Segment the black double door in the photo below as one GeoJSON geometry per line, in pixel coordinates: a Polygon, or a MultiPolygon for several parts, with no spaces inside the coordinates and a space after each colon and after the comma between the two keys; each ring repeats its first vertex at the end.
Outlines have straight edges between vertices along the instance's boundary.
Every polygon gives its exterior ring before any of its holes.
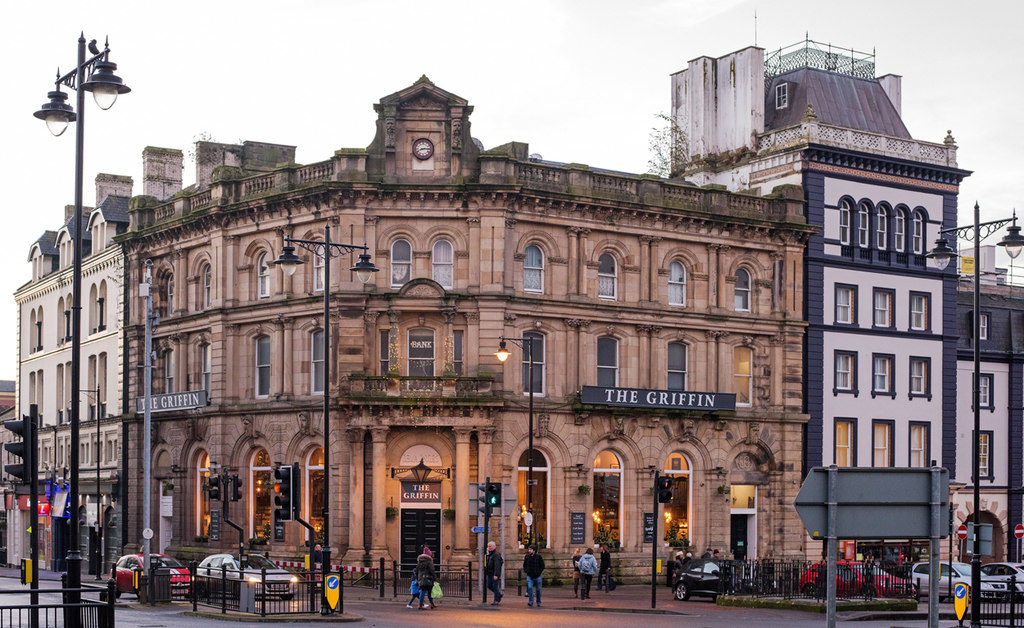
{"type": "Polygon", "coordinates": [[[440,563],[441,516],[440,509],[412,509],[402,508],[401,513],[401,554],[400,561],[403,573],[410,573],[415,566],[417,558],[423,551],[424,546],[429,547],[434,555],[435,564],[440,563]]]}
{"type": "Polygon", "coordinates": [[[749,515],[741,514],[732,514],[730,524],[730,549],[733,554],[735,560],[742,560],[746,559],[748,552],[747,542],[748,536],[748,527],[749,515]]]}

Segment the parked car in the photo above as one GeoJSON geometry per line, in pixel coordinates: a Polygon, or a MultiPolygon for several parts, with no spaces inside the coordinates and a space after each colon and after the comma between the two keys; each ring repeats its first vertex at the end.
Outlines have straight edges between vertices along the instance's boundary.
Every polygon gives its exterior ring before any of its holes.
{"type": "MultiPolygon", "coordinates": [[[[952,562],[952,576],[949,562],[944,562],[939,564],[940,570],[939,601],[949,597],[950,579],[953,585],[961,583],[971,586],[971,567],[968,563],[952,562]]],[[[919,562],[914,564],[911,571],[913,580],[921,597],[927,597],[929,593],[929,562],[919,562]]],[[[996,598],[1005,597],[1007,593],[1007,584],[999,579],[987,576],[982,573],[981,597],[990,598],[996,598]]]]}
{"type": "Polygon", "coordinates": [[[290,600],[294,593],[292,584],[299,582],[298,577],[259,554],[247,554],[240,561],[232,554],[217,554],[206,557],[197,568],[197,590],[200,595],[205,595],[209,592],[219,593],[222,578],[232,582],[245,582],[251,585],[259,584],[265,572],[265,589],[256,596],[276,597],[283,600],[290,600]]]}
{"type": "MultiPolygon", "coordinates": [[[[161,554],[150,554],[151,569],[169,569],[171,573],[171,588],[173,597],[186,597],[190,594],[191,578],[188,568],[173,557],[161,554]]],[[[120,597],[121,593],[130,593],[139,594],[134,585],[133,571],[143,571],[144,557],[141,553],[121,556],[112,568],[112,575],[116,584],[116,596],[120,597]]]]}
{"type": "Polygon", "coordinates": [[[1015,585],[1015,590],[1018,596],[1024,594],[1024,569],[1017,565],[1010,563],[989,563],[981,566],[981,572],[983,581],[996,581],[1005,582],[1008,590],[1010,586],[1010,580],[1013,576],[1016,580],[1015,585]]]}
{"type": "Polygon", "coordinates": [[[673,592],[676,600],[687,600],[693,595],[716,598],[719,593],[720,577],[720,565],[718,561],[711,559],[697,559],[690,562],[685,568],[682,573],[678,575],[673,586],[673,592]]]}
{"type": "MultiPolygon", "coordinates": [[[[836,562],[836,586],[837,596],[844,597],[856,596],[871,597],[907,597],[913,594],[911,581],[886,571],[876,564],[845,560],[836,562]]],[[[827,579],[827,564],[822,561],[811,566],[802,576],[799,582],[799,590],[807,596],[822,596],[826,595],[827,579]]]]}

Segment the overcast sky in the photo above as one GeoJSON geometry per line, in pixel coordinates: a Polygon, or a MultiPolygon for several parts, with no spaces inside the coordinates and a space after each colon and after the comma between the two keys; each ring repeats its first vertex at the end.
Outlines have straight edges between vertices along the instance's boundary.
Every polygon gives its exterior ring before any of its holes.
{"type": "MultiPolygon", "coordinates": [[[[657,113],[669,111],[669,75],[700,55],[719,56],[754,43],[754,15],[757,11],[757,44],[770,50],[810,38],[864,51],[877,50],[877,72],[903,75],[903,118],[914,138],[939,142],[950,128],[959,146],[959,166],[975,172],[960,188],[961,221],[968,220],[975,198],[981,203],[984,219],[1006,216],[1021,198],[1022,86],[1019,28],[1024,12],[1020,2],[890,1],[827,2],[714,0],[515,2],[318,2],[294,0],[290,2],[53,2],[46,4],[6,1],[0,9],[0,40],[9,53],[0,108],[0,162],[8,216],[0,250],[0,295],[8,295],[0,313],[0,378],[13,379],[17,370],[15,289],[29,279],[28,247],[43,231],[61,226],[65,204],[73,203],[74,129],[55,139],[31,114],[44,102],[58,66],[64,72],[74,63],[79,29],[101,42],[108,34],[118,73],[133,90],[106,113],[87,100],[84,203],[93,205],[96,172],[131,175],[138,195],[142,193],[141,150],[148,145],[188,149],[200,134],[222,142],[257,140],[296,145],[299,163],[324,160],[340,147],[367,147],[374,134],[373,102],[426,76],[473,104],[472,134],[488,148],[511,140],[524,141],[542,157],[640,173],[647,169],[649,131],[657,113]]],[[[185,185],[194,181],[194,164],[185,163],[185,185]]]]}

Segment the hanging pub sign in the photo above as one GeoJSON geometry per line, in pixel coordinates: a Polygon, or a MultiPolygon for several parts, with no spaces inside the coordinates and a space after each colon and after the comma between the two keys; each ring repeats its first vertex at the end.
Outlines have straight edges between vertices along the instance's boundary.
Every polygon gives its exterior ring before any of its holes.
{"type": "Polygon", "coordinates": [[[735,410],[736,395],[729,393],[680,391],[593,386],[582,386],[581,402],[585,404],[621,407],[700,411],[735,410]]]}
{"type": "Polygon", "coordinates": [[[401,497],[401,506],[404,508],[420,508],[424,509],[441,507],[441,482],[423,482],[403,481],[401,484],[402,488],[401,497]]]}

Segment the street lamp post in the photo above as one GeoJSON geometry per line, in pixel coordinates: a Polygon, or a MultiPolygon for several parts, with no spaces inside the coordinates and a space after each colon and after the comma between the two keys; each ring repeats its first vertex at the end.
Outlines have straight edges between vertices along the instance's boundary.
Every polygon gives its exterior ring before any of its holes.
{"type": "Polygon", "coordinates": [[[980,453],[979,448],[980,426],[980,386],[980,263],[980,242],[1005,225],[1012,223],[1007,229],[1007,235],[999,243],[1013,260],[1019,255],[1024,244],[1024,237],[1020,233],[1021,227],[1017,226],[1015,211],[1012,218],[980,223],[980,206],[976,203],[974,207],[973,225],[940,229],[935,248],[926,256],[935,261],[939,269],[943,271],[957,254],[946,242],[944,235],[953,233],[955,237],[974,243],[973,297],[973,412],[972,465],[974,530],[970,595],[971,618],[970,623],[971,628],[981,628],[980,608],[981,568],[979,523],[980,503],[980,453]]]}
{"type": "MultiPolygon", "coordinates": [[[[71,399],[75,400],[71,408],[70,479],[69,503],[74,510],[74,516],[70,517],[67,563],[67,584],[70,589],[78,589],[81,584],[81,559],[78,509],[79,493],[79,474],[81,335],[82,230],[85,91],[92,92],[96,103],[103,110],[110,109],[119,94],[129,93],[130,89],[113,73],[118,67],[109,60],[109,44],[101,52],[93,39],[87,45],[91,57],[86,57],[87,43],[83,32],[78,39],[77,60],[74,70],[56,77],[54,90],[48,93],[49,102],[45,103],[33,116],[44,121],[52,134],[59,137],[71,122],[76,122],[75,174],[73,234],[72,314],[71,399]],[[67,96],[61,89],[62,85],[76,91],[76,108],[66,104],[67,96]]],[[[72,593],[68,602],[77,603],[81,594],[72,593]]]]}
{"type": "MultiPolygon", "coordinates": [[[[331,550],[329,537],[330,481],[330,431],[329,418],[330,396],[329,392],[330,370],[330,277],[331,259],[334,255],[360,251],[359,260],[350,270],[354,272],[361,283],[366,284],[378,269],[371,263],[367,245],[340,244],[331,241],[329,225],[325,225],[323,241],[298,239],[287,237],[281,254],[274,263],[282,268],[287,275],[291,276],[302,261],[295,253],[294,244],[318,256],[322,256],[324,261],[323,297],[323,349],[324,353],[323,368],[323,438],[324,496],[322,513],[324,542],[322,552],[323,572],[326,576],[330,571],[331,550]]],[[[330,613],[325,587],[321,597],[321,613],[326,615],[330,613]]]]}
{"type": "Polygon", "coordinates": [[[502,336],[500,340],[499,348],[495,355],[501,363],[505,362],[510,355],[506,343],[511,342],[524,350],[524,357],[528,365],[527,373],[528,383],[528,445],[527,464],[528,468],[527,489],[527,512],[531,516],[528,527],[527,547],[533,546],[534,531],[533,499],[532,501],[534,481],[533,475],[534,463],[534,382],[533,337],[509,338],[502,336]]]}

